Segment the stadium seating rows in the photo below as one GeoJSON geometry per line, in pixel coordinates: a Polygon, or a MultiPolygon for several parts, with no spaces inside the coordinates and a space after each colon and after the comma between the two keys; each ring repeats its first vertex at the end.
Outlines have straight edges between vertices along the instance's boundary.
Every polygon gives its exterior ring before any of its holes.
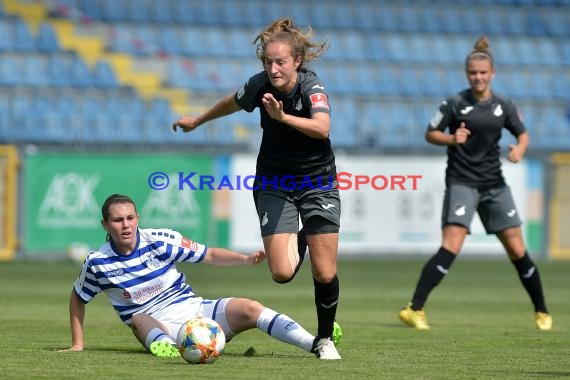
{"type": "MultiPolygon", "coordinates": [[[[165,86],[178,87],[200,94],[205,102],[235,89],[252,73],[261,70],[252,42],[259,28],[275,17],[290,15],[300,24],[308,23],[332,44],[325,58],[312,64],[327,86],[333,108],[332,139],[338,147],[360,151],[364,149],[428,149],[423,139],[423,130],[442,97],[467,86],[462,71],[464,57],[479,34],[489,34],[498,67],[494,88],[511,96],[521,105],[535,147],[547,150],[570,148],[570,23],[569,0],[458,0],[412,0],[386,3],[357,0],[350,3],[335,0],[323,2],[294,0],[265,6],[262,0],[170,0],[158,2],[151,0],[55,0],[50,9],[50,17],[75,20],[80,30],[86,19],[104,26],[103,31],[112,29],[113,39],[106,32],[99,35],[108,51],[127,53],[140,60],[167,59],[162,81],[165,86]],[[489,5],[484,7],[472,7],[473,3],[489,5]]],[[[191,139],[180,139],[165,127],[176,117],[165,99],[144,100],[132,89],[120,84],[110,64],[101,59],[91,67],[74,52],[62,49],[48,18],[33,32],[23,20],[0,9],[0,87],[0,142],[147,143],[179,144],[191,142],[209,146],[242,144],[260,134],[255,115],[241,112],[194,133],[191,139]],[[40,110],[29,116],[29,109],[40,110]]]]}

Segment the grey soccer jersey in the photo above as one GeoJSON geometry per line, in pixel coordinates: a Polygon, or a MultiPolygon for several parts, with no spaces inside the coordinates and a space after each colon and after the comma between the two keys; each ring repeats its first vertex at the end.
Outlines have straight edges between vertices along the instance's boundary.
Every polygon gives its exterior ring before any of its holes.
{"type": "Polygon", "coordinates": [[[467,89],[443,101],[428,126],[428,130],[439,130],[444,131],[447,127],[452,135],[463,121],[471,133],[465,144],[449,146],[447,150],[448,158],[446,173],[446,184],[460,184],[480,188],[488,188],[504,185],[505,183],[501,168],[499,141],[504,127],[515,137],[526,131],[516,106],[509,98],[495,93],[486,101],[477,101],[472,95],[471,89],[467,89]]]}
{"type": "Polygon", "coordinates": [[[251,112],[258,107],[260,111],[260,123],[263,130],[263,136],[257,160],[257,176],[295,176],[299,182],[306,176],[314,179],[320,176],[336,176],[335,158],[331,146],[330,139],[318,139],[312,138],[286,124],[274,120],[269,116],[261,102],[262,96],[266,93],[270,93],[279,101],[283,102],[284,112],[288,114],[300,117],[310,118],[313,113],[320,112],[330,113],[330,105],[324,87],[315,73],[309,70],[303,69],[298,73],[297,86],[289,93],[281,93],[272,86],[265,71],[252,76],[234,96],[235,102],[247,112],[251,112]]]}

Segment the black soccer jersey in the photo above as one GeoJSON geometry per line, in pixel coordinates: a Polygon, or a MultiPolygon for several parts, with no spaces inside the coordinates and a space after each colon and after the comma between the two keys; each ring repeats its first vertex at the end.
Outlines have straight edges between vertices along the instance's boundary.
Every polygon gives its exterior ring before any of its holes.
{"type": "Polygon", "coordinates": [[[504,127],[516,137],[526,130],[515,104],[507,97],[495,93],[486,101],[477,101],[472,95],[471,89],[467,89],[443,101],[438,111],[428,125],[428,130],[439,130],[443,131],[448,127],[452,135],[463,121],[471,133],[464,144],[448,146],[447,151],[448,156],[446,174],[446,184],[461,184],[481,188],[500,186],[506,184],[501,169],[499,141],[504,127]]]}
{"type": "Polygon", "coordinates": [[[265,71],[252,76],[234,96],[235,102],[243,109],[248,112],[252,112],[257,106],[260,110],[260,123],[263,130],[262,140],[257,160],[257,176],[294,176],[300,183],[306,176],[311,179],[336,177],[335,157],[331,147],[330,138],[322,139],[312,138],[288,125],[272,119],[266,111],[261,101],[262,97],[265,93],[270,93],[279,101],[283,102],[284,112],[291,115],[308,118],[315,112],[323,112],[330,113],[330,105],[324,87],[315,73],[309,70],[303,69],[298,74],[297,84],[290,93],[281,93],[272,86],[265,71]]]}

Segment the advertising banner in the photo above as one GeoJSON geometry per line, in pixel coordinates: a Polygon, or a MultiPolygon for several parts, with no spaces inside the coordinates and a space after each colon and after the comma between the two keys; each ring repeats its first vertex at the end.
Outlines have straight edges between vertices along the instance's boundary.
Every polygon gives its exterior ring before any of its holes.
{"type": "MultiPolygon", "coordinates": [[[[445,185],[444,180],[446,157],[438,156],[366,156],[352,157],[337,156],[337,167],[340,193],[342,204],[340,246],[340,254],[433,254],[441,244],[441,213],[445,185]]],[[[254,247],[260,245],[259,224],[250,190],[231,191],[232,201],[232,219],[241,221],[231,224],[230,240],[233,247],[254,247]]],[[[527,209],[527,172],[525,164],[504,163],[503,168],[504,174],[512,190],[520,216],[526,223],[527,209]]],[[[478,216],[474,216],[471,232],[465,243],[463,251],[486,255],[504,252],[496,237],[485,233],[478,216]]],[[[232,176],[255,174],[255,156],[237,155],[232,162],[232,176]]]]}
{"type": "Polygon", "coordinates": [[[224,244],[227,240],[218,234],[218,218],[224,218],[224,212],[213,211],[212,203],[217,201],[219,195],[200,184],[195,178],[197,173],[203,176],[216,174],[215,170],[226,171],[227,158],[216,162],[209,156],[172,154],[90,153],[37,153],[26,156],[24,171],[24,228],[25,234],[23,247],[27,255],[40,255],[46,252],[53,253],[64,252],[72,243],[79,242],[96,249],[104,242],[105,233],[101,226],[101,205],[108,196],[114,193],[120,193],[131,196],[138,207],[141,227],[170,228],[177,230],[194,240],[212,245],[224,244]]]}

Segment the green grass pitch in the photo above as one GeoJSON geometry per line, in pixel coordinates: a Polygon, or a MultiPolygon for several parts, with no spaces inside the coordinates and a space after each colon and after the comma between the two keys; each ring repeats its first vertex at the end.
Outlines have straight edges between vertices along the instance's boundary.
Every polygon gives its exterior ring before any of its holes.
{"type": "MultiPolygon", "coordinates": [[[[88,305],[85,326],[85,351],[81,353],[61,353],[56,350],[69,347],[68,298],[73,281],[80,268],[79,264],[53,261],[0,263],[0,376],[5,379],[162,379],[166,378],[217,379],[487,379],[570,378],[570,262],[538,262],[550,311],[554,319],[554,330],[545,332],[536,330],[529,298],[520,284],[513,267],[504,257],[481,260],[466,256],[458,259],[443,282],[431,295],[426,308],[431,331],[416,331],[401,324],[397,317],[398,310],[408,302],[425,258],[341,259],[339,265],[341,296],[337,320],[342,325],[344,336],[339,348],[342,361],[319,361],[312,355],[275,340],[256,330],[243,333],[228,343],[221,358],[212,365],[190,365],[179,359],[156,358],[145,352],[128,329],[121,324],[105,296],[101,295],[88,305]]],[[[291,284],[279,285],[272,282],[266,266],[229,268],[186,264],[178,267],[186,273],[195,291],[204,297],[241,296],[255,299],[276,310],[290,315],[311,332],[316,332],[316,323],[309,266],[305,263],[297,278],[291,284]]]]}

